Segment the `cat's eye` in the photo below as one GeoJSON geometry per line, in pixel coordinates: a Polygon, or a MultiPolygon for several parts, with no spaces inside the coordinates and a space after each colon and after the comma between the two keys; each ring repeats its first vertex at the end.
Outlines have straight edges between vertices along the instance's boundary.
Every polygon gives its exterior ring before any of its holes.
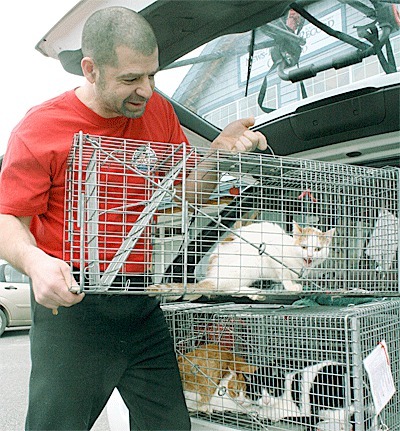
{"type": "Polygon", "coordinates": [[[319,252],[320,251],[323,249],[320,247],[315,247],[315,251],[319,252]]]}

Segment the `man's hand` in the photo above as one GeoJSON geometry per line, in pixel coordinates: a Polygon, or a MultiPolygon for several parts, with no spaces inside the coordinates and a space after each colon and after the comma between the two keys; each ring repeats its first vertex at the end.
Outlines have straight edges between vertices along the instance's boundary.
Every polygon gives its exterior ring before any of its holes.
{"type": "Polygon", "coordinates": [[[265,136],[258,131],[254,132],[248,129],[254,125],[255,121],[254,117],[250,117],[243,119],[237,120],[227,125],[216,139],[212,142],[211,147],[213,149],[218,149],[230,151],[235,153],[240,152],[247,152],[255,150],[257,148],[262,151],[267,149],[267,141],[265,136]]]}
{"type": "Polygon", "coordinates": [[[9,214],[0,214],[0,256],[6,260],[15,268],[31,278],[35,299],[40,304],[55,311],[60,306],[69,307],[83,300],[84,294],[77,294],[79,287],[72,275],[69,265],[62,260],[50,256],[37,247],[35,239],[29,229],[32,220],[32,216],[17,217],[9,214]]]}
{"type": "Polygon", "coordinates": [[[74,293],[79,291],[79,286],[72,276],[70,267],[67,263],[61,260],[45,255],[37,263],[34,270],[30,275],[32,282],[35,299],[38,303],[48,308],[53,309],[53,314],[57,314],[58,307],[69,307],[82,301],[84,297],[84,293],[74,293]]]}

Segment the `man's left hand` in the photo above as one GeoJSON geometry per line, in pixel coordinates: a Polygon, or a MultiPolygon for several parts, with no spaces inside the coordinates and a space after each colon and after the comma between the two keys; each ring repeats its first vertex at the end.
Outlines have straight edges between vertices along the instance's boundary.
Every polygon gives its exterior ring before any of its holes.
{"type": "Polygon", "coordinates": [[[262,133],[257,131],[255,132],[250,130],[249,128],[254,125],[255,121],[254,117],[250,117],[234,121],[227,125],[216,139],[212,142],[211,147],[213,149],[218,149],[230,151],[235,153],[252,151],[258,149],[263,151],[267,149],[267,142],[266,138],[262,133]]]}

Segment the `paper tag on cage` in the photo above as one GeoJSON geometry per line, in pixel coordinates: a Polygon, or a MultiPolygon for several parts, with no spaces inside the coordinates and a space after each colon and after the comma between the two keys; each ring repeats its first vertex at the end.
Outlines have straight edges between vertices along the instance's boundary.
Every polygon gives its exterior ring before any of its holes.
{"type": "Polygon", "coordinates": [[[144,145],[139,147],[133,154],[132,159],[132,166],[138,171],[142,173],[150,173],[155,167],[158,159],[156,154],[154,150],[148,145],[144,145]]]}
{"type": "Polygon", "coordinates": [[[371,393],[377,413],[378,415],[390,400],[396,391],[390,365],[390,361],[387,346],[385,340],[382,340],[378,345],[363,361],[366,371],[369,377],[371,393]]]}

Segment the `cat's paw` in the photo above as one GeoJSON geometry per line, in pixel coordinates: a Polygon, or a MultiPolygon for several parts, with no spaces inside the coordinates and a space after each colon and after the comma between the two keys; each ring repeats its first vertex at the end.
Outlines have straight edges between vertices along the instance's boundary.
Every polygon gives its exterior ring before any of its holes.
{"type": "Polygon", "coordinates": [[[154,285],[150,285],[145,287],[145,291],[149,294],[147,295],[151,296],[151,297],[159,295],[165,291],[162,289],[163,285],[155,284],[154,285]]]}
{"type": "Polygon", "coordinates": [[[182,296],[182,299],[189,301],[193,301],[198,299],[203,295],[197,294],[186,294],[182,296]]]}
{"type": "Polygon", "coordinates": [[[207,413],[212,413],[213,411],[213,407],[211,405],[207,404],[201,404],[199,403],[198,407],[196,409],[197,411],[207,413]]]}
{"type": "Polygon", "coordinates": [[[152,284],[154,285],[147,286],[145,290],[150,297],[161,296],[161,295],[165,296],[167,301],[175,301],[181,298],[182,295],[174,296],[169,294],[172,293],[178,293],[178,292],[167,285],[161,284],[152,284]]]}
{"type": "Polygon", "coordinates": [[[178,300],[182,298],[182,296],[164,295],[166,294],[162,295],[163,299],[167,302],[173,302],[178,300]]]}
{"type": "Polygon", "coordinates": [[[262,301],[266,300],[267,296],[265,295],[248,295],[249,298],[254,301],[262,301]]]}
{"type": "Polygon", "coordinates": [[[286,290],[294,292],[299,292],[303,290],[303,286],[301,284],[297,283],[291,283],[290,285],[286,285],[286,290]]]}

